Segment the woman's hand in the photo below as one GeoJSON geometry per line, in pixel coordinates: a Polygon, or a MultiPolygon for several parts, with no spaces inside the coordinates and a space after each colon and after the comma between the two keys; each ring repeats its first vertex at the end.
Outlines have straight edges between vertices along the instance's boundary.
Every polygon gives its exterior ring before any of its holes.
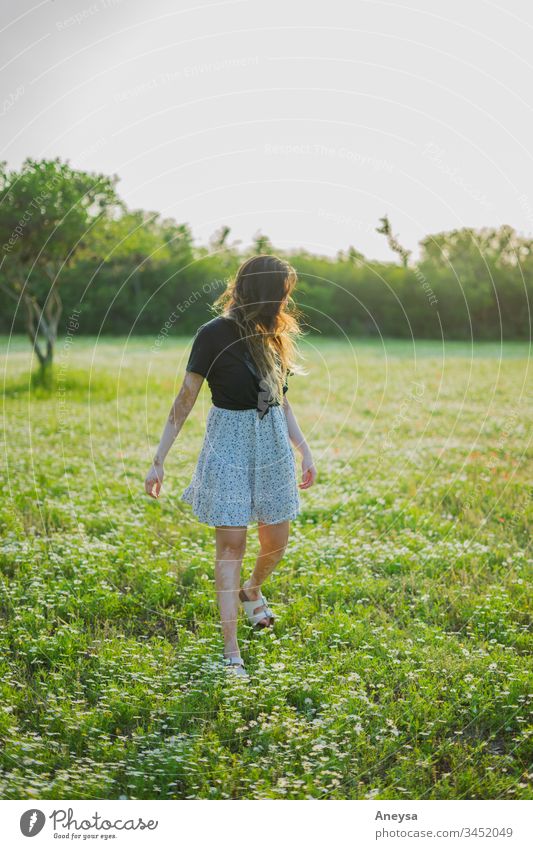
{"type": "Polygon", "coordinates": [[[302,482],[298,485],[300,489],[307,489],[313,485],[317,476],[317,471],[310,453],[306,452],[302,456],[302,482]]]}
{"type": "Polygon", "coordinates": [[[160,464],[153,464],[151,467],[145,480],[145,490],[147,494],[154,498],[158,497],[160,493],[164,476],[164,467],[160,464]]]}

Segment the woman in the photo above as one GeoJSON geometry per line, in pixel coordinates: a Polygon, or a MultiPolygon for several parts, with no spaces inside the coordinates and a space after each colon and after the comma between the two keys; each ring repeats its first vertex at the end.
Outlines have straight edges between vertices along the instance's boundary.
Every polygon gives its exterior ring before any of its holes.
{"type": "Polygon", "coordinates": [[[214,527],[216,547],[215,581],[223,634],[225,664],[228,671],[247,677],[237,641],[237,618],[240,599],[250,623],[256,628],[271,627],[275,617],[260,589],[282,557],[288,540],[290,520],[297,517],[300,507],[298,488],[307,490],[315,482],[316,472],[311,453],[287,399],[287,375],[303,371],[297,366],[294,338],[301,332],[295,314],[287,307],[297,279],[295,270],[286,262],[272,255],[259,255],[245,261],[214,306],[223,313],[200,327],[195,336],[182,387],[174,402],[145,484],[146,493],[158,498],[163,483],[163,462],[194,404],[204,379],[208,381],[213,405],[208,411],[204,441],[192,480],[182,495],[199,520],[214,527]],[[247,526],[257,521],[260,549],[251,577],[240,587],[241,566],[246,546],[247,526]],[[291,442],[301,454],[302,482],[297,484],[291,442]]]}

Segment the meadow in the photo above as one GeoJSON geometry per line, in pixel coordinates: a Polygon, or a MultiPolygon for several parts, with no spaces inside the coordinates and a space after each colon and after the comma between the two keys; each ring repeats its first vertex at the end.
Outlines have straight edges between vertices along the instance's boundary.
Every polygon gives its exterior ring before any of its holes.
{"type": "MultiPolygon", "coordinates": [[[[157,502],[143,495],[143,480],[186,363],[188,340],[173,338],[75,338],[58,344],[54,382],[48,387],[32,382],[29,346],[24,337],[1,338],[0,353],[4,383],[0,574],[0,797],[4,799],[266,799],[532,799],[531,644],[531,431],[533,400],[528,344],[331,340],[308,336],[302,344],[308,376],[290,378],[289,398],[313,451],[319,472],[317,485],[302,495],[302,513],[293,526],[288,551],[264,592],[279,618],[273,631],[252,633],[241,617],[240,643],[252,680],[228,680],[220,667],[221,648],[213,576],[213,530],[198,523],[180,498],[193,470],[210,401],[206,387],[169,456],[162,496],[157,502]]],[[[251,526],[245,568],[250,570],[258,544],[251,526]]]]}

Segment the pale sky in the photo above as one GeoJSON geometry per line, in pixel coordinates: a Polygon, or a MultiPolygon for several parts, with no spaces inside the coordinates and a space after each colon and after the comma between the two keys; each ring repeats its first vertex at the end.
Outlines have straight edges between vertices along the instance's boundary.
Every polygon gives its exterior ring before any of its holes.
{"type": "Polygon", "coordinates": [[[225,223],[246,246],[259,229],[281,249],[301,247],[330,256],[352,244],[369,258],[392,258],[383,237],[374,232],[380,217],[387,212],[401,241],[416,253],[417,243],[424,235],[458,227],[510,224],[522,233],[533,234],[533,77],[532,72],[533,8],[530,2],[470,0],[383,2],[376,0],[294,0],[203,2],[176,0],[2,0],[2,39],[1,156],[14,168],[27,156],[68,158],[74,167],[118,174],[120,194],[132,208],[155,210],[189,225],[198,244],[225,223]]]}

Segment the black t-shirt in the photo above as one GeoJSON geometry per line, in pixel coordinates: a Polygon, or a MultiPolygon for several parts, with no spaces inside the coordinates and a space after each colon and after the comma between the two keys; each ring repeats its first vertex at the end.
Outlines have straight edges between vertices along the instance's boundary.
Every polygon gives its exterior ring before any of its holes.
{"type": "MultiPolygon", "coordinates": [[[[219,316],[204,324],[197,330],[186,367],[187,371],[199,374],[206,378],[211,392],[213,406],[233,410],[258,409],[259,381],[246,365],[245,356],[247,349],[246,343],[240,336],[237,324],[231,319],[219,316]]],[[[283,390],[284,394],[288,389],[286,381],[283,390]]]]}

